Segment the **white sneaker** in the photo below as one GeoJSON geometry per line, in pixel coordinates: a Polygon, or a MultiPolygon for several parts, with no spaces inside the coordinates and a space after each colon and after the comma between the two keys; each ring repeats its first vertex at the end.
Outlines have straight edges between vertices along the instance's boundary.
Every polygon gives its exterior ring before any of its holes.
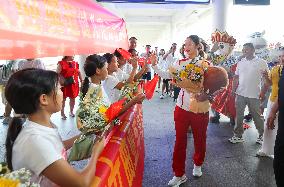
{"type": "Polygon", "coordinates": [[[160,94],[160,99],[164,99],[165,96],[162,94],[161,96],[160,94]]]}
{"type": "Polygon", "coordinates": [[[262,157],[266,157],[270,156],[265,153],[260,149],[259,151],[258,149],[258,153],[257,151],[256,156],[262,157]]]}
{"type": "Polygon", "coordinates": [[[263,143],[263,136],[261,135],[257,138],[256,143],[261,144],[263,143]]]}
{"type": "Polygon", "coordinates": [[[244,142],[244,139],[241,137],[234,136],[228,140],[230,142],[234,144],[244,142]]]}
{"type": "Polygon", "coordinates": [[[185,174],[181,177],[177,177],[175,176],[168,182],[168,186],[178,187],[180,187],[178,186],[187,181],[187,178],[185,174]]]}
{"type": "Polygon", "coordinates": [[[197,177],[201,177],[202,175],[201,166],[196,166],[194,163],[193,176],[197,177]]]}

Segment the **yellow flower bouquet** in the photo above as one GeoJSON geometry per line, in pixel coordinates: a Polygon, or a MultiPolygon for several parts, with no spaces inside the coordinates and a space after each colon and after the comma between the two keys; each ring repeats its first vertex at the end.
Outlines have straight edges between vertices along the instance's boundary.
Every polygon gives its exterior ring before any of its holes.
{"type": "Polygon", "coordinates": [[[6,163],[0,163],[0,187],[38,187],[41,185],[34,183],[32,183],[31,180],[31,172],[28,170],[23,168],[12,172],[10,172],[8,168],[6,163]]]}
{"type": "Polygon", "coordinates": [[[176,67],[172,66],[169,70],[173,77],[173,80],[176,86],[183,88],[192,93],[198,93],[202,91],[203,89],[204,75],[209,65],[208,62],[200,57],[195,58],[191,60],[189,59],[185,59],[180,61],[180,65],[176,67]]]}
{"type": "Polygon", "coordinates": [[[121,92],[120,95],[120,99],[126,99],[125,102],[129,102],[130,100],[134,98],[134,97],[138,92],[138,86],[139,82],[135,82],[131,83],[128,83],[123,86],[120,92],[121,92]]]}
{"type": "Polygon", "coordinates": [[[77,126],[80,131],[84,133],[98,133],[102,132],[108,123],[108,121],[109,121],[107,117],[106,112],[109,106],[109,104],[104,102],[104,100],[102,94],[102,90],[101,86],[100,86],[96,88],[90,87],[87,93],[86,93],[85,97],[80,96],[80,102],[79,107],[77,111],[77,126]]]}

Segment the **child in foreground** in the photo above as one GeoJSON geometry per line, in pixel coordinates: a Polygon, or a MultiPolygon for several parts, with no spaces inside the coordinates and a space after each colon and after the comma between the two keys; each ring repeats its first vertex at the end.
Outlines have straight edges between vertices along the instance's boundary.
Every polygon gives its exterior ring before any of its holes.
{"type": "Polygon", "coordinates": [[[81,172],[74,170],[66,160],[66,150],[72,147],[73,143],[77,136],[65,141],[62,140],[55,125],[50,120],[51,115],[61,110],[62,106],[63,95],[58,84],[58,75],[56,72],[37,69],[25,69],[12,75],[7,84],[5,94],[7,100],[16,113],[26,114],[28,118],[24,124],[20,118],[13,118],[7,133],[6,146],[7,153],[6,157],[9,169],[14,170],[25,168],[32,172],[32,181],[38,183],[43,187],[48,186],[85,187],[90,186],[95,173],[97,160],[104,147],[105,139],[103,138],[95,143],[91,157],[88,165],[81,172]]]}

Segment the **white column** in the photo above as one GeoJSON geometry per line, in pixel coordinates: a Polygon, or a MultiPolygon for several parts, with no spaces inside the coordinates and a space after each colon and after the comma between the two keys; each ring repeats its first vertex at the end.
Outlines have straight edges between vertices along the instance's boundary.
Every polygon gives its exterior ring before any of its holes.
{"type": "Polygon", "coordinates": [[[217,29],[221,31],[226,31],[227,14],[229,3],[233,2],[231,1],[233,0],[213,0],[213,12],[214,10],[213,17],[213,32],[217,29]]]}

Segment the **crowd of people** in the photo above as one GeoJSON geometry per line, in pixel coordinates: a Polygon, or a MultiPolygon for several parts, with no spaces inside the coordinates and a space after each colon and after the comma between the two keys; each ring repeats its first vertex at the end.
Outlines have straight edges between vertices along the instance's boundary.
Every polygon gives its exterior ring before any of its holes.
{"type": "MultiPolygon", "coordinates": [[[[65,100],[69,97],[70,117],[76,117],[74,106],[79,93],[83,99],[79,101],[84,103],[84,98],[91,97],[95,90],[99,90],[99,99],[104,105],[109,106],[121,99],[121,91],[125,86],[134,82],[140,82],[145,83],[151,80],[153,72],[160,77],[156,92],[160,93],[159,99],[163,99],[168,95],[173,98],[176,103],[174,114],[174,124],[176,136],[173,154],[172,168],[174,173],[173,178],[168,182],[168,186],[178,186],[188,180],[185,171],[187,140],[188,131],[190,127],[194,139],[193,170],[193,176],[202,177],[202,167],[206,154],[206,136],[209,119],[210,102],[214,111],[213,122],[217,122],[216,117],[221,113],[228,116],[234,126],[233,135],[228,141],[233,144],[244,142],[243,135],[244,131],[243,124],[245,110],[247,106],[259,135],[255,142],[262,145],[261,149],[255,154],[259,156],[274,157],[274,169],[277,186],[283,186],[284,182],[281,177],[284,167],[284,155],[283,148],[284,144],[283,131],[283,89],[284,74],[282,70],[284,62],[284,48],[279,49],[280,53],[279,61],[269,70],[267,62],[255,55],[255,49],[252,43],[243,44],[242,54],[231,67],[226,67],[230,80],[228,87],[212,94],[205,91],[193,94],[182,88],[177,87],[172,81],[173,76],[169,71],[170,67],[184,67],[189,63],[198,63],[198,59],[204,59],[208,66],[212,65],[211,60],[214,47],[210,50],[208,45],[196,35],[189,35],[178,51],[177,43],[172,43],[168,50],[155,48],[155,50],[151,50],[151,45],[145,45],[145,51],[139,54],[137,50],[137,38],[133,37],[129,38],[129,47],[128,52],[132,55],[129,60],[120,52],[119,47],[111,53],[89,55],[84,64],[84,70],[85,78],[80,74],[79,63],[75,61],[73,56],[65,56],[58,62],[57,72],[46,70],[43,62],[37,59],[30,59],[19,61],[10,61],[6,66],[12,70],[6,81],[1,81],[5,88],[5,96],[2,97],[5,108],[3,124],[10,123],[6,140],[7,162],[10,169],[19,169],[23,167],[31,170],[35,181],[45,186],[50,186],[56,184],[62,186],[90,186],[96,167],[96,163],[100,154],[104,147],[104,138],[96,141],[90,160],[84,170],[76,172],[66,160],[66,151],[72,147],[74,141],[79,135],[64,141],[60,138],[55,125],[49,120],[52,114],[61,111],[62,120],[66,120],[65,107],[65,100]],[[263,119],[265,95],[272,88],[268,102],[265,118],[263,119]],[[227,105],[219,111],[216,102],[220,100],[227,105]],[[144,59],[144,65],[138,64],[139,58],[144,59]],[[15,113],[14,118],[10,118],[12,109],[15,113]],[[194,111],[190,106],[196,102],[194,111]]],[[[137,103],[142,103],[145,98],[144,93],[138,93],[125,104],[120,114],[124,112],[137,103]]]]}

